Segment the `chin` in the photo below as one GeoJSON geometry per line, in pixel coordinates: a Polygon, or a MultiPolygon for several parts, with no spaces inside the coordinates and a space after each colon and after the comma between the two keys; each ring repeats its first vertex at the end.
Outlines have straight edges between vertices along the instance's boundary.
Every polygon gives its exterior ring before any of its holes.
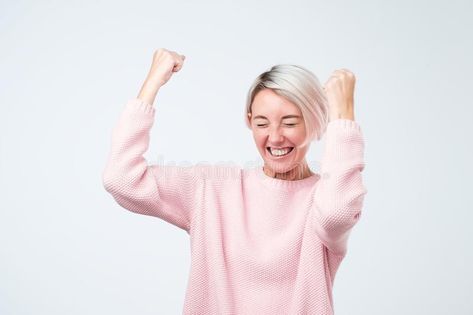
{"type": "Polygon", "coordinates": [[[265,164],[264,166],[265,168],[266,169],[276,173],[286,173],[290,171],[295,168],[296,168],[297,164],[298,163],[286,162],[282,162],[280,163],[272,161],[264,160],[265,164]]]}

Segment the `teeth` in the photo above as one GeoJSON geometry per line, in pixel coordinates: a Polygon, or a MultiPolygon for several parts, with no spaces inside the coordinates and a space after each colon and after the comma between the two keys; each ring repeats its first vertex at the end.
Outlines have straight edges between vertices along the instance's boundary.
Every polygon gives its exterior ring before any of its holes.
{"type": "Polygon", "coordinates": [[[271,154],[277,156],[281,156],[287,154],[290,150],[291,152],[291,148],[280,149],[276,149],[270,148],[270,150],[271,154]]]}

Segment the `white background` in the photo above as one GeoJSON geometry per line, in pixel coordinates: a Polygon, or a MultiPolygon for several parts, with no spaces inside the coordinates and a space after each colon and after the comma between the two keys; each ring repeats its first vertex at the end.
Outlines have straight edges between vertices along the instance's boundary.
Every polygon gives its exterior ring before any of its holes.
{"type": "MultiPolygon", "coordinates": [[[[241,165],[260,159],[249,130],[243,124],[243,109],[247,91],[256,76],[278,62],[299,64],[313,71],[324,84],[333,70],[346,67],[356,75],[355,118],[362,127],[366,142],[364,180],[367,190],[362,217],[350,236],[348,253],[337,274],[333,290],[336,314],[473,314],[472,147],[473,4],[468,1],[404,1],[366,1],[148,1],[13,1],[0,3],[0,195],[0,314],[181,314],[190,263],[189,237],[184,231],[157,218],[135,214],[120,207],[102,187],[101,176],[110,146],[111,130],[127,100],[136,97],[151,63],[153,51],[161,47],[186,55],[184,67],[159,91],[155,104],[157,110],[147,157],[151,163],[164,159],[171,162],[230,161],[241,165]]],[[[306,160],[317,161],[323,143],[313,143],[306,160]]]]}

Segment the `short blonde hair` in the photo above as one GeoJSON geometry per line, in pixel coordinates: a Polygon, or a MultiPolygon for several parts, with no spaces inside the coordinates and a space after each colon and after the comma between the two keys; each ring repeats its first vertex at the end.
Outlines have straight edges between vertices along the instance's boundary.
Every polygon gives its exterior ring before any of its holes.
{"type": "Polygon", "coordinates": [[[306,135],[304,145],[306,145],[315,139],[320,140],[327,126],[329,117],[328,108],[328,102],[324,91],[317,77],[310,71],[301,66],[289,64],[279,64],[272,67],[258,76],[251,86],[247,94],[245,117],[246,126],[251,129],[251,122],[247,114],[252,112],[252,103],[257,93],[266,88],[271,90],[295,104],[301,111],[306,128],[306,135]]]}

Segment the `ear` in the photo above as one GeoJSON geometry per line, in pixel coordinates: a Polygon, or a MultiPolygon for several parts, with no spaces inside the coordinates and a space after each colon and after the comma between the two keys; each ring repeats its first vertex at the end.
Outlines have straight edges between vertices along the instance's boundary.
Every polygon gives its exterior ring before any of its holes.
{"type": "Polygon", "coordinates": [[[251,117],[252,117],[251,113],[247,113],[247,119],[246,123],[248,128],[251,129],[252,129],[251,117]]]}

